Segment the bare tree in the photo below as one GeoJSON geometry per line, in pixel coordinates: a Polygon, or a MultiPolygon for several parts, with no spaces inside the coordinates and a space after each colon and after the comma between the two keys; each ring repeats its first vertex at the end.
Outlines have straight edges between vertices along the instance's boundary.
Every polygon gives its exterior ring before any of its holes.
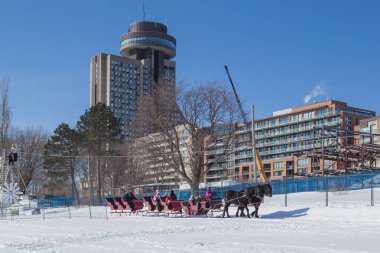
{"type": "Polygon", "coordinates": [[[8,94],[10,79],[8,78],[3,78],[1,86],[1,90],[0,95],[1,95],[0,114],[0,144],[2,149],[3,149],[7,146],[8,134],[9,129],[11,122],[11,113],[10,108],[8,103],[9,101],[9,94],[8,94]]]}
{"type": "MultiPolygon", "coordinates": [[[[177,90],[176,96],[170,96],[174,89],[164,85],[156,85],[152,91],[152,95],[145,98],[140,99],[140,108],[144,108],[139,115],[140,119],[135,121],[143,125],[135,129],[145,130],[148,129],[155,131],[157,136],[154,139],[145,137],[145,143],[149,148],[150,153],[158,160],[164,160],[167,164],[167,166],[179,174],[190,186],[193,193],[199,191],[199,184],[207,173],[216,165],[221,162],[225,162],[226,157],[232,152],[231,141],[236,128],[236,123],[241,120],[239,110],[231,93],[214,82],[208,85],[200,84],[194,87],[181,89],[177,90]],[[215,152],[215,155],[206,155],[208,152],[215,152]]],[[[144,137],[138,140],[144,140],[144,137]]],[[[148,135],[151,137],[155,135],[148,135]]]]}
{"type": "Polygon", "coordinates": [[[104,178],[105,182],[104,186],[106,190],[114,190],[121,187],[128,185],[134,185],[143,184],[146,177],[145,170],[148,161],[144,158],[140,159],[139,154],[146,153],[139,146],[138,150],[135,145],[131,145],[133,144],[128,141],[121,143],[113,144],[113,148],[114,152],[108,156],[101,159],[104,168],[102,176],[104,178]]]}
{"type": "Polygon", "coordinates": [[[146,182],[146,178],[149,177],[147,169],[149,161],[149,160],[146,159],[147,150],[142,146],[135,145],[131,144],[133,145],[129,145],[126,153],[128,157],[128,162],[124,168],[124,172],[127,176],[126,178],[126,182],[131,185],[138,185],[143,184],[146,182]]]}
{"type": "Polygon", "coordinates": [[[125,155],[128,153],[128,147],[127,143],[114,143],[113,148],[114,152],[107,157],[104,158],[104,174],[103,176],[109,183],[104,186],[112,189],[120,187],[125,185],[130,179],[125,172],[127,166],[129,162],[129,158],[125,155]]]}
{"type": "Polygon", "coordinates": [[[167,185],[168,184],[173,183],[173,181],[178,182],[178,172],[172,168],[169,164],[168,157],[170,152],[168,152],[166,142],[163,143],[163,139],[161,138],[157,141],[157,137],[162,137],[158,134],[154,134],[149,136],[136,140],[134,144],[130,150],[131,162],[129,165],[127,173],[133,179],[132,184],[151,184],[149,183],[163,184],[167,185]]]}
{"type": "Polygon", "coordinates": [[[30,126],[23,129],[16,129],[12,138],[17,145],[17,149],[19,150],[19,156],[17,164],[18,164],[21,175],[26,187],[36,178],[36,184],[39,180],[38,177],[43,176],[38,172],[42,172],[43,161],[43,156],[44,146],[47,140],[47,135],[46,131],[41,128],[37,128],[30,126]]]}

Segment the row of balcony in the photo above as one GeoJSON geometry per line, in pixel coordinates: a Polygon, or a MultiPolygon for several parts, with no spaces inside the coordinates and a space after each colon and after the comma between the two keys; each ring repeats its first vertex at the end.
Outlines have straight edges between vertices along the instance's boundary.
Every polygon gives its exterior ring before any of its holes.
{"type": "MultiPolygon", "coordinates": [[[[305,150],[311,149],[313,148],[313,145],[311,144],[309,145],[301,145],[297,147],[280,148],[278,149],[266,151],[260,151],[260,156],[267,155],[269,155],[279,153],[291,152],[305,150]]],[[[316,143],[314,146],[315,147],[321,147],[321,145],[320,143],[316,143]]],[[[331,144],[334,143],[330,141],[324,144],[326,145],[326,146],[331,144]]]]}
{"type": "Polygon", "coordinates": [[[313,130],[314,127],[325,126],[335,126],[340,124],[340,121],[336,121],[326,124],[321,124],[309,126],[294,128],[295,129],[278,130],[271,133],[260,134],[256,134],[256,139],[259,139],[271,137],[288,134],[302,132],[302,131],[306,131],[313,130]]]}
{"type": "Polygon", "coordinates": [[[223,172],[215,173],[211,173],[213,174],[208,173],[206,176],[207,179],[211,179],[222,178],[226,177],[226,173],[224,170],[223,172]]]}
{"type": "MultiPolygon", "coordinates": [[[[272,128],[282,126],[288,125],[296,123],[300,123],[312,120],[319,119],[326,117],[331,117],[340,115],[340,113],[338,112],[327,112],[325,113],[320,113],[308,118],[304,118],[295,120],[290,119],[289,121],[280,123],[270,124],[263,126],[258,126],[257,122],[255,125],[255,130],[272,128]]],[[[238,134],[246,132],[252,131],[251,126],[247,126],[247,127],[239,129],[239,130],[235,132],[238,134]]],[[[326,125],[328,124],[323,124],[326,125]]]]}
{"type": "Polygon", "coordinates": [[[307,136],[291,138],[292,137],[285,139],[276,141],[257,143],[256,146],[257,147],[272,146],[282,144],[287,144],[291,142],[293,142],[309,140],[313,139],[313,136],[311,135],[307,135],[307,136]]]}
{"type": "Polygon", "coordinates": [[[339,113],[333,112],[328,112],[324,113],[316,114],[313,116],[308,118],[304,118],[295,120],[290,119],[289,121],[280,123],[273,124],[269,124],[264,126],[260,126],[260,128],[256,123],[256,129],[264,129],[287,125],[296,123],[300,123],[308,121],[315,119],[318,119],[326,117],[330,117],[340,115],[339,113]]]}

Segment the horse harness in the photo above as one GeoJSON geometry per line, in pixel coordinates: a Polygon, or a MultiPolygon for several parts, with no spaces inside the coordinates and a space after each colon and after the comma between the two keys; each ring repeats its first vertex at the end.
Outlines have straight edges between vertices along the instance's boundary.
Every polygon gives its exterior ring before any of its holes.
{"type": "Polygon", "coordinates": [[[259,207],[262,202],[263,204],[264,200],[264,196],[263,196],[258,193],[251,197],[251,201],[249,198],[248,200],[250,205],[251,204],[256,207],[259,207]],[[253,199],[255,198],[259,201],[255,201],[254,203],[253,199]]]}
{"type": "MultiPolygon", "coordinates": [[[[242,198],[246,198],[247,199],[249,204],[251,204],[256,207],[261,206],[259,205],[265,201],[263,201],[264,197],[259,194],[254,195],[251,199],[255,198],[260,200],[255,202],[254,202],[249,199],[246,194],[243,194],[242,196],[231,199],[226,201],[226,203],[230,203],[236,200],[238,201],[240,207],[242,205],[240,201],[241,201],[242,198]]],[[[236,194],[237,196],[237,193],[236,194]]]]}
{"type": "MultiPolygon", "coordinates": [[[[246,195],[247,194],[243,194],[242,196],[227,200],[225,200],[226,204],[232,202],[236,200],[238,200],[240,206],[240,199],[243,198],[247,198],[248,199],[246,195]]],[[[236,196],[238,194],[237,190],[236,192],[236,196]]]]}

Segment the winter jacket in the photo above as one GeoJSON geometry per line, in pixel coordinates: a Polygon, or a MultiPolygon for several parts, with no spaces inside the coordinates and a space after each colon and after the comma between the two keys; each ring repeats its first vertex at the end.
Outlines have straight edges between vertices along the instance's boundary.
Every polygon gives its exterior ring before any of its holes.
{"type": "Polygon", "coordinates": [[[205,194],[205,198],[207,199],[211,199],[213,195],[212,191],[211,190],[207,190],[205,194]]]}

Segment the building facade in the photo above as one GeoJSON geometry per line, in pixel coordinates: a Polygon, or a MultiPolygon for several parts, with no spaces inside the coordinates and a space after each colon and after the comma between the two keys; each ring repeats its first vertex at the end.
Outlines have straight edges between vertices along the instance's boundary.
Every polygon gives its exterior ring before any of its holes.
{"type": "MultiPolygon", "coordinates": [[[[320,167],[320,164],[312,166],[311,159],[304,156],[313,149],[313,131],[314,127],[325,126],[342,127],[349,130],[354,130],[354,126],[359,125],[361,120],[375,116],[375,112],[363,109],[352,107],[343,102],[330,100],[325,102],[321,102],[274,112],[272,117],[256,120],[254,123],[255,145],[256,149],[260,156],[267,178],[272,180],[281,179],[285,176],[304,176],[312,173],[314,168],[320,167]]],[[[247,125],[241,124],[236,132],[232,143],[233,151],[229,154],[228,158],[225,162],[215,165],[213,169],[205,177],[205,182],[219,181],[226,179],[230,179],[242,182],[255,180],[255,172],[253,169],[252,130],[251,123],[247,125]]],[[[324,164],[325,168],[335,166],[332,162],[325,160],[324,164]]],[[[347,141],[354,143],[354,138],[347,141]]],[[[206,159],[210,156],[206,153],[206,159]]]]}
{"type": "Polygon", "coordinates": [[[136,169],[142,172],[143,176],[141,179],[141,183],[146,184],[155,184],[171,186],[177,188],[180,184],[185,182],[179,173],[180,167],[180,158],[185,167],[184,170],[190,178],[192,175],[191,165],[190,159],[193,153],[192,146],[192,136],[189,132],[189,128],[184,125],[178,125],[173,131],[173,136],[168,136],[168,133],[154,133],[135,139],[133,143],[133,152],[134,162],[133,166],[136,166],[136,169]],[[179,157],[173,149],[177,150],[177,145],[181,157],[179,157]],[[174,137],[178,135],[178,139],[174,137]],[[171,145],[168,143],[174,143],[171,145]]]}
{"type": "MultiPolygon", "coordinates": [[[[380,117],[372,117],[374,118],[369,118],[361,120],[360,119],[360,123],[356,126],[354,127],[355,131],[371,134],[375,134],[379,135],[380,133],[380,117]]],[[[366,136],[368,137],[360,138],[356,140],[357,144],[380,144],[380,140],[377,136],[373,136],[371,139],[371,136],[366,136]]]]}
{"type": "MultiPolygon", "coordinates": [[[[135,137],[132,125],[135,117],[139,111],[139,101],[142,96],[152,96],[154,88],[158,85],[165,85],[175,90],[175,80],[176,66],[175,61],[171,60],[176,56],[176,39],[167,33],[167,27],[162,24],[154,22],[137,22],[131,24],[127,33],[121,36],[120,43],[120,50],[121,56],[101,53],[91,58],[90,83],[90,107],[100,102],[105,104],[110,107],[116,118],[120,119],[121,124],[125,138],[128,139],[135,137]]],[[[174,91],[169,94],[175,94],[174,91]]]]}
{"type": "MultiPolygon", "coordinates": [[[[355,131],[362,133],[364,134],[355,140],[355,141],[357,145],[373,144],[378,145],[380,144],[380,117],[375,117],[371,118],[360,120],[360,121],[359,125],[355,126],[355,131]],[[366,136],[365,137],[365,133],[370,134],[366,136]]],[[[376,168],[380,168],[380,159],[377,159],[376,162],[375,166],[376,168]]]]}

